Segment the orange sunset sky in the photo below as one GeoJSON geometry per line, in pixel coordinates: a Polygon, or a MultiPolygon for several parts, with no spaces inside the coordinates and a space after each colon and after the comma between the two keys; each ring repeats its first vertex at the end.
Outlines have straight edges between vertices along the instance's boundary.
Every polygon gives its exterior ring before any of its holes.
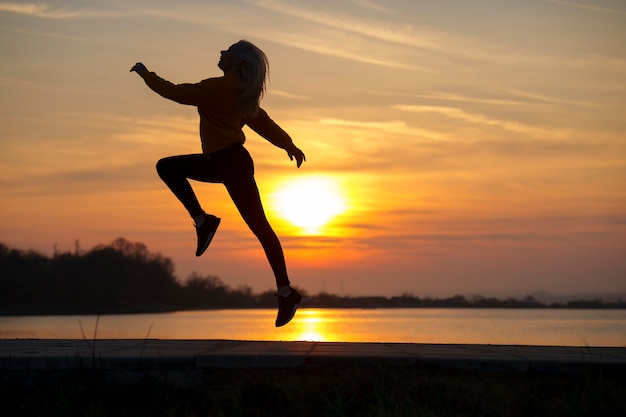
{"type": "Polygon", "coordinates": [[[0,243],[53,255],[53,251],[74,251],[78,239],[81,251],[123,237],[173,259],[178,277],[184,280],[192,271],[219,276],[229,286],[249,285],[255,291],[271,290],[275,282],[260,245],[245,225],[221,185],[193,183],[204,208],[223,219],[208,253],[195,259],[195,234],[190,217],[156,175],[154,165],[161,156],[200,152],[197,110],[158,97],[129,69],[137,60],[174,83],[193,82],[222,74],[216,66],[220,51],[243,37],[267,52],[271,67],[271,82],[262,106],[292,137],[308,158],[300,170],[279,150],[246,128],[247,146],[255,160],[257,179],[268,215],[283,243],[292,283],[308,291],[355,295],[397,295],[407,291],[419,296],[484,295],[522,295],[541,290],[559,294],[626,292],[626,2],[615,0],[339,1],[169,0],[0,1],[0,243]]]}

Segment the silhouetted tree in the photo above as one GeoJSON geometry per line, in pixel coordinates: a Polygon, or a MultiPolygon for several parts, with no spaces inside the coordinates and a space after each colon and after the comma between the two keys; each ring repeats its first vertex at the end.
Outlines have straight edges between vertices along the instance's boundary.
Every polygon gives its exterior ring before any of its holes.
{"type": "Polygon", "coordinates": [[[5,245],[0,245],[0,307],[7,309],[15,308],[19,310],[67,312],[90,312],[94,313],[112,311],[123,309],[140,309],[171,308],[179,298],[180,286],[176,280],[171,260],[158,254],[150,253],[144,244],[131,242],[119,237],[110,246],[99,245],[83,255],[76,253],[57,254],[51,259],[34,252],[11,250],[5,245]]]}
{"type": "Polygon", "coordinates": [[[186,282],[183,289],[183,295],[182,300],[187,307],[194,308],[213,308],[223,306],[227,297],[228,289],[219,277],[210,275],[204,276],[199,275],[197,272],[193,272],[189,277],[186,282]]]}
{"type": "Polygon", "coordinates": [[[0,244],[0,306],[12,306],[21,304],[36,305],[47,293],[47,282],[46,278],[51,266],[49,260],[39,253],[32,251],[24,251],[15,249],[11,249],[4,244],[0,244]]]}

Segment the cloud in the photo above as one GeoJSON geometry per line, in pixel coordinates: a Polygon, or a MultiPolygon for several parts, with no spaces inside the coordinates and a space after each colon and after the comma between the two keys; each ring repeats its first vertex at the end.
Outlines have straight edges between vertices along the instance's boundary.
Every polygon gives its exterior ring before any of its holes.
{"type": "MultiPolygon", "coordinates": [[[[309,7],[279,0],[263,0],[259,1],[243,0],[254,6],[280,14],[310,22],[320,26],[342,31],[342,32],[369,39],[368,46],[361,51],[365,56],[375,54],[376,48],[372,44],[372,40],[380,42],[382,46],[387,48],[391,46],[409,48],[416,52],[420,51],[435,52],[442,56],[474,60],[527,61],[531,58],[527,51],[519,55],[512,54],[509,46],[504,47],[494,43],[474,38],[470,36],[437,30],[431,28],[425,25],[419,26],[412,23],[414,20],[401,9],[392,14],[408,19],[399,21],[393,20],[383,20],[378,12],[374,18],[367,16],[355,16],[351,13],[348,18],[340,9],[337,3],[332,4],[333,12],[324,12],[324,7],[316,3],[309,7]]],[[[345,46],[335,38],[333,42],[328,43],[335,49],[345,46]]],[[[307,49],[307,43],[303,43],[302,47],[307,49]]],[[[387,9],[390,15],[392,10],[387,9]]],[[[281,42],[280,38],[274,41],[281,42]]]]}
{"type": "Polygon", "coordinates": [[[0,12],[11,13],[46,19],[61,20],[85,18],[99,18],[103,17],[118,18],[130,18],[142,13],[141,9],[132,9],[126,2],[118,4],[113,4],[113,0],[110,2],[99,2],[100,4],[86,8],[57,7],[39,3],[26,3],[0,2],[0,12]]]}
{"type": "Polygon", "coordinates": [[[109,90],[93,88],[85,88],[63,85],[57,85],[49,83],[45,83],[31,80],[4,76],[0,74],[0,86],[37,92],[39,94],[46,91],[68,93],[75,93],[104,96],[113,96],[111,97],[121,96],[121,93],[115,92],[109,90]]]}
{"type": "Polygon", "coordinates": [[[262,34],[258,37],[265,39],[298,49],[323,55],[350,60],[361,63],[392,68],[412,70],[423,72],[431,72],[431,70],[412,64],[407,64],[382,56],[378,57],[370,53],[365,53],[365,47],[357,47],[356,39],[351,42],[337,42],[337,39],[341,39],[341,35],[337,34],[331,34],[331,36],[312,36],[308,34],[291,33],[282,35],[277,38],[274,34],[267,36],[262,34]],[[337,45],[345,45],[340,47],[337,45]]]}
{"type": "Polygon", "coordinates": [[[460,108],[439,106],[406,105],[394,105],[393,108],[398,110],[415,113],[438,113],[450,118],[464,121],[469,123],[497,127],[501,128],[508,131],[525,134],[537,138],[568,138],[569,136],[566,132],[540,128],[532,126],[515,121],[491,118],[481,114],[469,113],[460,108]]]}
{"type": "Polygon", "coordinates": [[[362,122],[364,121],[349,120],[330,118],[320,119],[319,123],[323,125],[370,131],[374,129],[384,131],[395,135],[399,134],[413,136],[425,137],[439,141],[447,138],[439,132],[423,129],[419,129],[408,126],[406,122],[402,121],[362,122]]]}
{"type": "Polygon", "coordinates": [[[253,2],[254,5],[274,12],[298,18],[324,26],[358,34],[379,40],[414,47],[428,49],[443,49],[444,45],[439,38],[443,35],[427,29],[418,29],[409,24],[389,26],[382,24],[380,20],[345,18],[336,13],[327,13],[319,12],[315,9],[295,6],[291,3],[281,1],[267,0],[253,2]]]}
{"type": "MultiPolygon", "coordinates": [[[[444,101],[457,102],[462,102],[484,104],[495,105],[500,106],[504,105],[511,106],[516,106],[525,104],[525,101],[507,99],[489,98],[484,98],[476,97],[460,94],[441,91],[434,91],[421,94],[411,94],[415,97],[444,101]]],[[[410,96],[412,95],[408,94],[406,95],[410,96]]]]}
{"type": "Polygon", "coordinates": [[[243,6],[239,3],[217,3],[208,9],[206,5],[198,4],[177,6],[159,5],[135,11],[136,14],[192,23],[212,28],[225,33],[251,37],[305,51],[371,65],[415,71],[433,73],[441,60],[453,60],[456,66],[459,60],[467,61],[510,62],[529,61],[544,62],[546,57],[532,57],[528,51],[518,53],[509,45],[501,45],[489,39],[481,39],[471,35],[437,30],[425,25],[416,25],[412,10],[395,10],[388,13],[372,12],[371,8],[377,6],[370,1],[359,2],[360,8],[336,2],[308,4],[275,0],[242,0],[243,6]],[[430,54],[429,59],[425,59],[425,54],[430,54]],[[427,66],[418,63],[428,62],[427,66]]]}
{"type": "Polygon", "coordinates": [[[498,106],[525,106],[531,103],[536,104],[559,105],[571,105],[588,108],[597,107],[588,101],[572,100],[512,88],[502,87],[494,87],[501,97],[483,97],[465,94],[455,93],[444,91],[433,91],[419,94],[413,93],[400,93],[376,92],[377,94],[386,95],[390,95],[431,99],[440,101],[483,104],[498,106]],[[502,97],[502,92],[506,95],[502,97]]]}
{"type": "Polygon", "coordinates": [[[520,97],[524,99],[528,99],[536,102],[548,104],[560,104],[573,105],[583,107],[594,107],[592,104],[586,101],[568,100],[542,94],[535,93],[511,88],[501,88],[500,90],[517,97],[520,97]]]}
{"type": "Polygon", "coordinates": [[[274,95],[286,98],[297,100],[311,100],[311,97],[300,95],[295,94],[279,90],[273,89],[271,91],[271,95],[274,95]]]}
{"type": "Polygon", "coordinates": [[[381,5],[373,1],[369,0],[350,0],[352,3],[358,6],[375,11],[375,12],[380,13],[394,14],[393,10],[387,7],[381,5]]]}
{"type": "Polygon", "coordinates": [[[594,5],[583,3],[579,3],[561,0],[545,0],[549,3],[575,8],[611,14],[626,15],[626,10],[620,10],[606,7],[602,7],[594,5]]]}
{"type": "MultiPolygon", "coordinates": [[[[371,40],[365,40],[358,34],[345,29],[340,22],[335,25],[322,24],[312,27],[305,27],[295,25],[292,20],[281,19],[281,24],[275,24],[276,14],[298,17],[296,12],[290,14],[278,8],[268,7],[264,4],[249,3],[253,6],[262,8],[245,10],[237,9],[224,9],[219,12],[206,13],[205,8],[170,8],[143,10],[140,14],[171,20],[175,20],[209,26],[220,31],[246,37],[248,33],[256,39],[261,39],[293,48],[322,55],[345,59],[356,62],[378,66],[428,72],[432,71],[408,61],[402,62],[396,58],[402,54],[389,50],[389,46],[373,45],[371,40]],[[259,19],[259,12],[269,12],[264,19],[259,19]]],[[[317,21],[308,21],[316,24],[323,23],[323,19],[317,21]]]]}
{"type": "Polygon", "coordinates": [[[81,15],[81,12],[77,11],[68,11],[51,9],[48,5],[41,4],[23,3],[23,4],[8,2],[0,2],[0,12],[7,12],[31,16],[43,18],[56,19],[68,19],[77,17],[81,15]]]}
{"type": "Polygon", "coordinates": [[[66,168],[44,169],[40,172],[28,171],[18,177],[10,178],[0,178],[0,184],[3,190],[3,198],[18,198],[50,196],[64,196],[108,192],[120,192],[124,190],[129,190],[146,188],[150,184],[157,183],[153,161],[139,161],[132,163],[105,163],[92,158],[95,162],[91,167],[83,166],[76,166],[69,160],[66,168]]]}

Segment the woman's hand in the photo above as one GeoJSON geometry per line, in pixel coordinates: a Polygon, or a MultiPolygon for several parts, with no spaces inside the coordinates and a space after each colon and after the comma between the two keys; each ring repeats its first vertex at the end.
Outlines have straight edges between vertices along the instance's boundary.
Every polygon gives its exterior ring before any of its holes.
{"type": "Polygon", "coordinates": [[[291,145],[293,146],[286,150],[290,160],[296,159],[297,167],[298,169],[305,160],[306,162],[306,158],[303,152],[298,148],[294,145],[291,145]]]}
{"type": "Polygon", "coordinates": [[[148,73],[148,69],[145,66],[145,65],[140,62],[138,62],[131,68],[130,72],[134,72],[133,71],[137,72],[137,74],[143,77],[144,74],[148,73]]]}

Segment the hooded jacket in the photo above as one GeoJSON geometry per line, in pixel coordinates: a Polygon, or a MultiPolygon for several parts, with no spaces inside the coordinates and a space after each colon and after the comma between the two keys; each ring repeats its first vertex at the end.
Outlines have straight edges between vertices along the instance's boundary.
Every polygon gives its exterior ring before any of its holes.
{"type": "Polygon", "coordinates": [[[194,84],[174,84],[160,77],[155,72],[147,72],[143,78],[148,87],[163,97],[181,104],[196,106],[200,117],[200,135],[203,154],[210,154],[237,143],[243,144],[245,140],[245,135],[242,129],[246,124],[254,131],[274,145],[286,150],[294,146],[291,137],[279,126],[272,120],[264,110],[260,108],[256,117],[245,120],[237,109],[235,104],[241,90],[239,86],[240,82],[238,76],[231,74],[207,79],[194,84]]]}

